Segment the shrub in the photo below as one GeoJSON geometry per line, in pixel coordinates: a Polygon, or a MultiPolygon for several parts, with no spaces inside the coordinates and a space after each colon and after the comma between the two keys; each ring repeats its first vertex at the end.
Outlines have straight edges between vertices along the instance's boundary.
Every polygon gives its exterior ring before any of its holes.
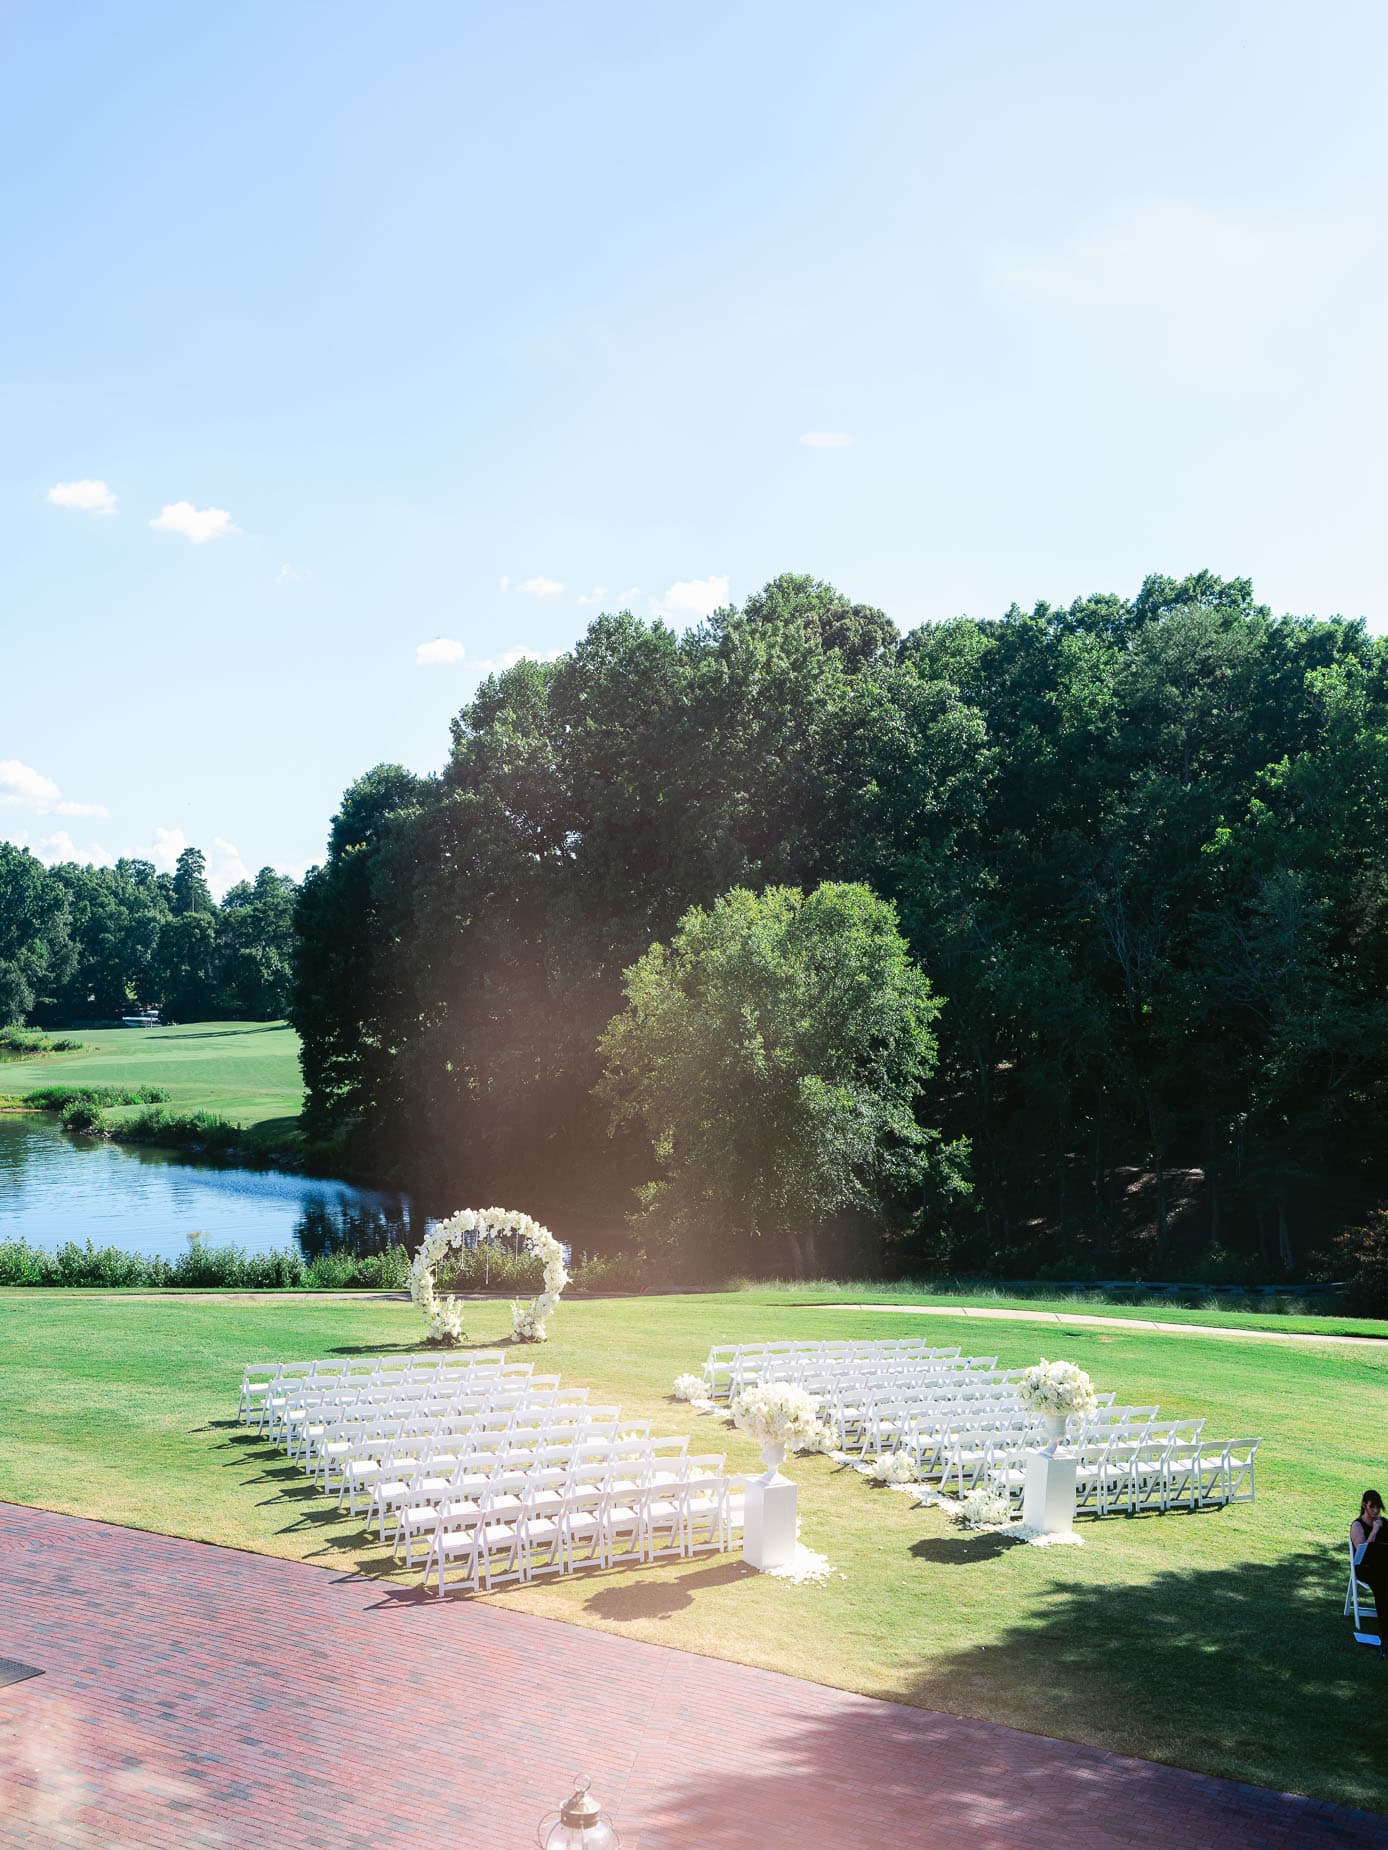
{"type": "Polygon", "coordinates": [[[215,1113],[202,1110],[179,1113],[151,1105],[130,1118],[115,1122],[109,1127],[111,1136],[117,1141],[141,1144],[156,1144],[193,1149],[205,1153],[226,1154],[239,1150],[245,1142],[245,1133],[242,1127],[215,1113]]]}
{"type": "Polygon", "coordinates": [[[169,1096],[164,1089],[146,1085],[137,1087],[52,1085],[32,1089],[24,1094],[24,1103],[32,1109],[63,1112],[70,1106],[78,1103],[104,1107],[159,1103],[169,1096]]]}
{"type": "Polygon", "coordinates": [[[49,1037],[39,1030],[12,1026],[0,1028],[0,1058],[8,1057],[17,1059],[53,1053],[83,1051],[86,1044],[76,1040],[49,1037]]]}
{"type": "Polygon", "coordinates": [[[196,1234],[190,1236],[188,1250],[173,1261],[70,1241],[52,1253],[41,1250],[22,1238],[0,1241],[0,1285],[167,1289],[336,1289],[351,1288],[404,1290],[409,1280],[409,1254],[399,1245],[373,1255],[329,1254],[307,1263],[297,1252],[278,1250],[253,1255],[231,1245],[209,1246],[196,1234]]]}
{"type": "Polygon", "coordinates": [[[79,1099],[73,1101],[63,1108],[61,1119],[63,1129],[74,1132],[100,1132],[104,1127],[105,1121],[100,1107],[95,1102],[79,1099]]]}
{"type": "Polygon", "coordinates": [[[1378,1209],[1365,1226],[1342,1234],[1335,1242],[1336,1257],[1344,1267],[1346,1299],[1351,1309],[1360,1314],[1388,1316],[1388,1209],[1378,1209]]]}
{"type": "Polygon", "coordinates": [[[639,1291],[647,1284],[649,1276],[644,1253],[618,1253],[610,1255],[593,1255],[576,1264],[571,1274],[573,1288],[583,1292],[613,1292],[639,1291]]]}

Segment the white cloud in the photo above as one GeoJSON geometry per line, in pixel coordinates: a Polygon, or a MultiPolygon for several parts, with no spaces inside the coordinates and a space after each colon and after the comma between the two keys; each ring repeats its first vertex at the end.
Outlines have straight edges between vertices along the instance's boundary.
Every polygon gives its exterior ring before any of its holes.
{"type": "Polygon", "coordinates": [[[282,563],[275,579],[276,584],[282,587],[303,582],[306,574],[287,563],[282,563]]]}
{"type": "Polygon", "coordinates": [[[254,876],[244,861],[235,845],[221,837],[213,837],[213,850],[207,861],[207,879],[214,896],[220,901],[230,887],[244,881],[252,880],[254,876]]]}
{"type": "Polygon", "coordinates": [[[217,508],[198,509],[186,500],[163,506],[159,516],[152,518],[148,524],[156,530],[183,535],[196,545],[221,537],[237,533],[241,530],[233,523],[228,510],[217,508]]]}
{"type": "Polygon", "coordinates": [[[607,594],[607,587],[596,584],[588,594],[581,594],[578,598],[578,604],[585,607],[598,604],[607,594]]]}
{"type": "Polygon", "coordinates": [[[104,805],[81,803],[63,798],[59,785],[20,760],[0,761],[0,803],[30,807],[40,813],[52,813],[70,816],[106,816],[108,812],[104,805]]]}
{"type": "Polygon", "coordinates": [[[480,675],[503,673],[524,659],[543,663],[553,662],[566,652],[561,648],[548,651],[538,651],[525,647],[518,647],[504,652],[496,657],[486,659],[473,664],[475,671],[480,675]]]}
{"type": "Polygon", "coordinates": [[[700,580],[678,581],[669,587],[663,598],[653,600],[653,606],[657,614],[672,621],[691,621],[704,618],[728,601],[729,576],[723,575],[700,580]]]}
{"type": "Polygon", "coordinates": [[[541,575],[536,575],[522,582],[518,588],[522,592],[539,597],[546,597],[556,595],[562,592],[564,588],[563,583],[541,575]]]}
{"type": "Polygon", "coordinates": [[[509,592],[511,583],[508,575],[503,575],[499,580],[499,588],[503,594],[509,592]]]}
{"type": "Polygon", "coordinates": [[[441,637],[417,645],[415,655],[416,665],[452,665],[464,660],[465,649],[462,643],[452,639],[441,637]]]}
{"type": "Polygon", "coordinates": [[[77,847],[68,831],[58,831],[53,834],[39,839],[34,845],[34,852],[40,860],[49,866],[66,861],[101,867],[115,866],[116,857],[101,844],[92,843],[84,847],[77,847]]]}
{"type": "Polygon", "coordinates": [[[834,449],[850,447],[855,443],[853,434],[842,432],[808,432],[801,435],[799,440],[802,446],[817,449],[834,449]]]}
{"type": "Polygon", "coordinates": [[[84,479],[54,484],[47,492],[47,500],[56,506],[104,515],[114,514],[117,504],[117,497],[102,480],[84,479]]]}
{"type": "Polygon", "coordinates": [[[28,765],[16,760],[0,761],[0,793],[7,801],[23,803],[48,810],[60,797],[61,793],[58,785],[28,765]]]}
{"type": "Polygon", "coordinates": [[[159,872],[170,873],[174,871],[178,857],[189,845],[184,832],[179,828],[156,827],[154,844],[149,852],[149,858],[159,872]]]}

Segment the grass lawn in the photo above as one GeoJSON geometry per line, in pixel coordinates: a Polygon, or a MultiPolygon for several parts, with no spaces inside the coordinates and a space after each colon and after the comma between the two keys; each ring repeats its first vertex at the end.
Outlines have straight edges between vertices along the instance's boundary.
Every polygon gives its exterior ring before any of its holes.
{"type": "MultiPolygon", "coordinates": [[[[1042,1313],[1063,1318],[1079,1316],[1280,1334],[1339,1335],[1388,1340],[1388,1319],[1342,1314],[1292,1314],[1271,1309],[1263,1312],[1225,1309],[1216,1303],[1194,1309],[1153,1296],[1138,1303],[1125,1303],[1098,1293],[1028,1294],[965,1285],[954,1291],[937,1291],[911,1283],[808,1281],[756,1285],[749,1290],[760,1301],[804,1307],[881,1304],[885,1308],[919,1306],[964,1310],[1008,1309],[1042,1313]]],[[[899,1333],[905,1334],[912,1326],[904,1324],[899,1333]]]]}
{"type": "Polygon", "coordinates": [[[48,1055],[0,1064],[0,1092],[12,1096],[42,1085],[153,1085],[168,1089],[170,1109],[214,1111],[242,1125],[297,1118],[303,1102],[298,1036],[286,1023],[206,1022],[145,1029],[73,1030],[88,1052],[48,1055]]]}
{"type": "MultiPolygon", "coordinates": [[[[1243,1343],[1115,1329],[1047,1328],[930,1318],[931,1336],[1019,1364],[1045,1353],[1075,1358],[1124,1399],[1206,1417],[1211,1435],[1263,1435],[1257,1503],[1223,1511],[1084,1524],[1084,1549],[1031,1549],[969,1534],[821,1458],[795,1460],[805,1536],[837,1569],[827,1588],[798,1588],[747,1573],[730,1557],[587,1575],[495,1595],[496,1602],[887,1697],[1377,1810],[1388,1810],[1388,1674],[1371,1651],[1353,1645],[1341,1611],[1347,1568],[1344,1535],[1362,1487],[1384,1478],[1388,1350],[1243,1343]]],[[[231,1423],[243,1361],[414,1347],[420,1322],[409,1304],[304,1297],[162,1296],[11,1290],[0,1295],[4,1371],[0,1378],[0,1497],[294,1558],[386,1574],[391,1565],[288,1465],[231,1423]]],[[[710,1342],[785,1336],[899,1336],[905,1319],[892,1313],[801,1307],[786,1292],[564,1303],[542,1364],[748,1468],[755,1448],[729,1429],[665,1398],[672,1376],[701,1362],[710,1342]]],[[[505,1305],[490,1301],[469,1307],[469,1339],[494,1344],[510,1324],[505,1305]]]]}

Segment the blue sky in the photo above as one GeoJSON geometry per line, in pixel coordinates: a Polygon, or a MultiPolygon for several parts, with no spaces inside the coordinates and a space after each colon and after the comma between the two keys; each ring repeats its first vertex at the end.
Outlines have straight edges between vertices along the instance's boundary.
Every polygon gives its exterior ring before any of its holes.
{"type": "Polygon", "coordinates": [[[0,0],[0,165],[6,175],[0,301],[0,830],[49,857],[208,850],[219,883],[268,861],[296,872],[317,857],[342,786],[382,759],[433,769],[484,663],[569,644],[600,604],[686,621],[785,570],[813,571],[900,624],[1137,585],[1148,570],[1246,573],[1274,608],[1388,620],[1381,528],[1386,495],[1385,13],[1373,5],[704,5],[698,8],[337,4],[69,7],[0,0]]]}

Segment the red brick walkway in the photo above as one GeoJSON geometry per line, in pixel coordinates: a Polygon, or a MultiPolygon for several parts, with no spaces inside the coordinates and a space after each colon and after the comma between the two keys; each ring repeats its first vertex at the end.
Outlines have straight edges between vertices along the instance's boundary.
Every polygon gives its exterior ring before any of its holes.
{"type": "Polygon", "coordinates": [[[1388,1821],[977,1723],[845,1694],[752,1669],[459,1600],[442,1603],[321,1569],[0,1505],[0,1654],[40,1667],[44,1675],[0,1689],[0,1846],[5,1850],[124,1850],[130,1846],[352,1850],[524,1850],[536,1822],[579,1768],[616,1812],[626,1850],[869,1850],[928,1845],[938,1850],[1157,1850],[1310,1850],[1388,1846],[1388,1821]]]}

